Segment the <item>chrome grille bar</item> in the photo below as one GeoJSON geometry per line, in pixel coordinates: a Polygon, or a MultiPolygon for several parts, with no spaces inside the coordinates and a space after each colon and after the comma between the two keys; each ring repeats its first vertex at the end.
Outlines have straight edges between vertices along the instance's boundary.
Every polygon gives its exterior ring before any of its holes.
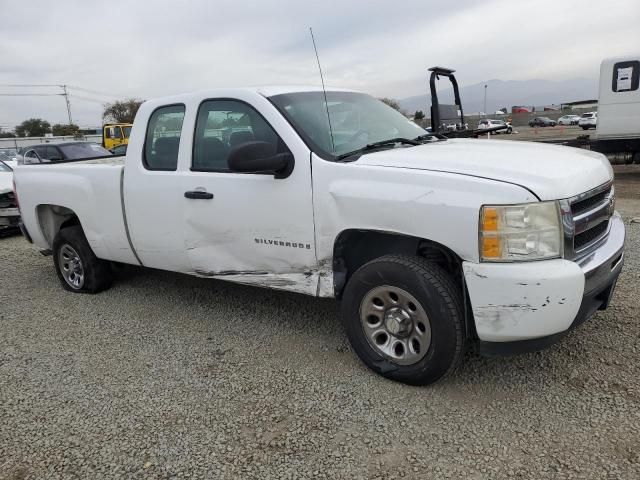
{"type": "Polygon", "coordinates": [[[574,197],[560,201],[564,234],[565,258],[574,260],[589,254],[609,234],[609,222],[614,209],[615,190],[611,181],[607,183],[574,197]]]}

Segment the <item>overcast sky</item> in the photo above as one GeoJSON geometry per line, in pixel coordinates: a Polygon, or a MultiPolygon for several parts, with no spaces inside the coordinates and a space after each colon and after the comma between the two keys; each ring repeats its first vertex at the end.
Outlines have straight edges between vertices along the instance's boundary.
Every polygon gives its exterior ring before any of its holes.
{"type": "MultiPolygon", "coordinates": [[[[298,0],[250,1],[192,0],[188,2],[152,0],[92,2],[82,1],[0,0],[0,84],[67,84],[87,90],[70,89],[73,120],[83,126],[101,124],[102,102],[129,96],[146,98],[215,87],[272,84],[319,84],[319,79],[308,27],[313,27],[327,84],[353,88],[379,96],[402,98],[426,92],[427,68],[436,64],[457,69],[459,83],[466,85],[494,78],[506,80],[597,78],[600,61],[605,57],[640,53],[640,0],[619,0],[612,2],[557,0],[486,0],[482,1],[380,0],[298,0]]],[[[0,96],[0,126],[13,126],[28,117],[42,117],[53,123],[66,123],[67,115],[63,98],[55,96],[23,97],[0,96]]],[[[60,93],[58,88],[1,87],[0,93],[60,93]]]]}

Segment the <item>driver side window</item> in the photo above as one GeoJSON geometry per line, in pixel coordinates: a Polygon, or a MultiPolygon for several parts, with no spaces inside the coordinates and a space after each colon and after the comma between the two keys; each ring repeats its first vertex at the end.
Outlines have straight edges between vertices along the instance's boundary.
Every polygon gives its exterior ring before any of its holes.
{"type": "Polygon", "coordinates": [[[234,148],[250,142],[259,141],[273,144],[275,153],[282,153],[288,151],[287,147],[270,125],[254,108],[243,102],[236,100],[207,100],[200,105],[196,123],[191,170],[198,171],[229,172],[228,162],[229,154],[234,148]]]}

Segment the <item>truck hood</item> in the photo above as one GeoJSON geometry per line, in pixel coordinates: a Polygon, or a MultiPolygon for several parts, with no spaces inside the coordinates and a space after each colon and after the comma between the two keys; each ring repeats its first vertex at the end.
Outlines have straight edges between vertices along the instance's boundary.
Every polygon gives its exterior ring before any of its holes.
{"type": "Polygon", "coordinates": [[[612,179],[613,173],[610,163],[604,155],[582,149],[531,142],[467,139],[453,139],[412,147],[401,147],[362,155],[355,163],[363,165],[438,171],[481,177],[521,185],[534,193],[542,200],[550,200],[568,198],[596,187],[612,179]]]}

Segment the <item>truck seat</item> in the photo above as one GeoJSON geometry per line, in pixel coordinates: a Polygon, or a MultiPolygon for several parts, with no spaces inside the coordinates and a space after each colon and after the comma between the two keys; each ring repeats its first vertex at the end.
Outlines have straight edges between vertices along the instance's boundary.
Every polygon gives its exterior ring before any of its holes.
{"type": "Polygon", "coordinates": [[[199,170],[228,170],[227,160],[228,154],[228,149],[224,143],[219,139],[215,137],[206,137],[196,142],[193,165],[194,169],[199,170]]]}

